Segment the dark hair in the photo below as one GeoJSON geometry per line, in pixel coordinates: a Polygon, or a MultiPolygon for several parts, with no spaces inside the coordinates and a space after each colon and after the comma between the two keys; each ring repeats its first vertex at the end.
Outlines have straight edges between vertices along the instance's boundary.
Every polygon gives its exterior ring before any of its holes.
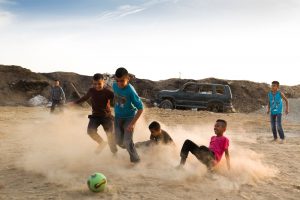
{"type": "Polygon", "coordinates": [[[227,122],[226,121],[222,119],[219,119],[215,122],[219,122],[223,123],[225,128],[227,127],[227,122]]]}
{"type": "Polygon", "coordinates": [[[93,79],[94,81],[103,80],[104,78],[105,77],[101,74],[99,73],[95,73],[97,74],[94,74],[93,79]]]}
{"type": "Polygon", "coordinates": [[[149,129],[152,130],[159,130],[161,128],[160,125],[157,121],[155,121],[151,122],[151,124],[149,125],[149,129]]]}
{"type": "Polygon", "coordinates": [[[279,86],[279,82],[277,81],[272,81],[272,84],[276,84],[275,85],[279,86]]]}
{"type": "Polygon", "coordinates": [[[60,80],[56,79],[53,81],[56,82],[60,80]]]}
{"type": "Polygon", "coordinates": [[[117,78],[122,78],[123,76],[127,76],[128,75],[128,71],[124,68],[122,67],[120,68],[119,68],[116,70],[115,75],[117,78]]]}

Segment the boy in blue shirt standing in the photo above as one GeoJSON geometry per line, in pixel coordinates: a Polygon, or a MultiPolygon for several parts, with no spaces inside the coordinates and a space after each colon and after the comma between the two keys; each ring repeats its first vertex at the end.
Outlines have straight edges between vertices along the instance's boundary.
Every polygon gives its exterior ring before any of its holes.
{"type": "Polygon", "coordinates": [[[133,163],[139,163],[140,159],[133,142],[133,134],[135,126],[137,121],[140,117],[143,111],[143,106],[142,102],[134,88],[129,82],[130,79],[128,71],[124,68],[118,68],[115,73],[115,80],[117,80],[113,83],[114,99],[115,121],[115,131],[116,141],[119,146],[126,149],[130,156],[130,161],[133,163]]]}
{"type": "Polygon", "coordinates": [[[284,132],[283,130],[281,120],[282,122],[282,109],[283,111],[282,99],[285,101],[286,105],[285,110],[285,114],[289,114],[289,107],[288,100],[285,96],[279,89],[279,82],[277,81],[273,81],[271,86],[271,90],[268,94],[268,107],[267,114],[272,114],[270,115],[271,121],[271,126],[273,134],[274,140],[275,141],[277,141],[277,131],[278,131],[281,141],[281,143],[283,143],[285,138],[284,132]]]}

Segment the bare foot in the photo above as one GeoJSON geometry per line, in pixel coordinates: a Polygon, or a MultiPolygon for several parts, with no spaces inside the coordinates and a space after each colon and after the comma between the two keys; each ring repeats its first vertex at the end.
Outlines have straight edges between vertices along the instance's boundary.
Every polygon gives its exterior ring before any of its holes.
{"type": "Polygon", "coordinates": [[[107,142],[103,141],[102,143],[98,145],[98,146],[95,150],[94,152],[97,154],[100,154],[103,150],[107,144],[107,142]]]}

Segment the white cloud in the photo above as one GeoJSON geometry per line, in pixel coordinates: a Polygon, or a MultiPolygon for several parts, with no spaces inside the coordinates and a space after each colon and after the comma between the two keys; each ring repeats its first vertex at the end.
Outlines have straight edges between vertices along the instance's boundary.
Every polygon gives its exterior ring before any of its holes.
{"type": "Polygon", "coordinates": [[[5,26],[9,24],[13,21],[14,17],[14,16],[11,12],[5,11],[1,11],[0,9],[0,28],[5,26]]]}
{"type": "Polygon", "coordinates": [[[129,5],[124,5],[119,7],[115,10],[109,11],[105,11],[98,19],[98,21],[107,21],[111,20],[118,19],[125,17],[129,15],[135,14],[141,12],[146,9],[145,7],[129,5]]]}
{"type": "Polygon", "coordinates": [[[145,10],[160,4],[169,3],[176,3],[180,0],[149,0],[151,1],[146,1],[143,3],[136,5],[128,5],[130,4],[120,6],[114,10],[111,10],[103,12],[98,19],[100,21],[108,21],[118,19],[141,12],[145,10]]]}
{"type": "Polygon", "coordinates": [[[15,4],[15,1],[11,0],[0,0],[0,28],[9,24],[13,21],[14,17],[15,17],[13,13],[4,9],[1,5],[14,4],[15,4]]]}

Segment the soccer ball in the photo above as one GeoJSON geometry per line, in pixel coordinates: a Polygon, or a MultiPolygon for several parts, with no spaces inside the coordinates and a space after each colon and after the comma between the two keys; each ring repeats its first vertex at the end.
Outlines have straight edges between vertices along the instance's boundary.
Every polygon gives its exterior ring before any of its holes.
{"type": "Polygon", "coordinates": [[[100,192],[104,191],[104,188],[105,190],[107,184],[107,180],[105,176],[101,173],[95,173],[89,177],[87,181],[88,188],[92,191],[95,192],[100,192]]]}

